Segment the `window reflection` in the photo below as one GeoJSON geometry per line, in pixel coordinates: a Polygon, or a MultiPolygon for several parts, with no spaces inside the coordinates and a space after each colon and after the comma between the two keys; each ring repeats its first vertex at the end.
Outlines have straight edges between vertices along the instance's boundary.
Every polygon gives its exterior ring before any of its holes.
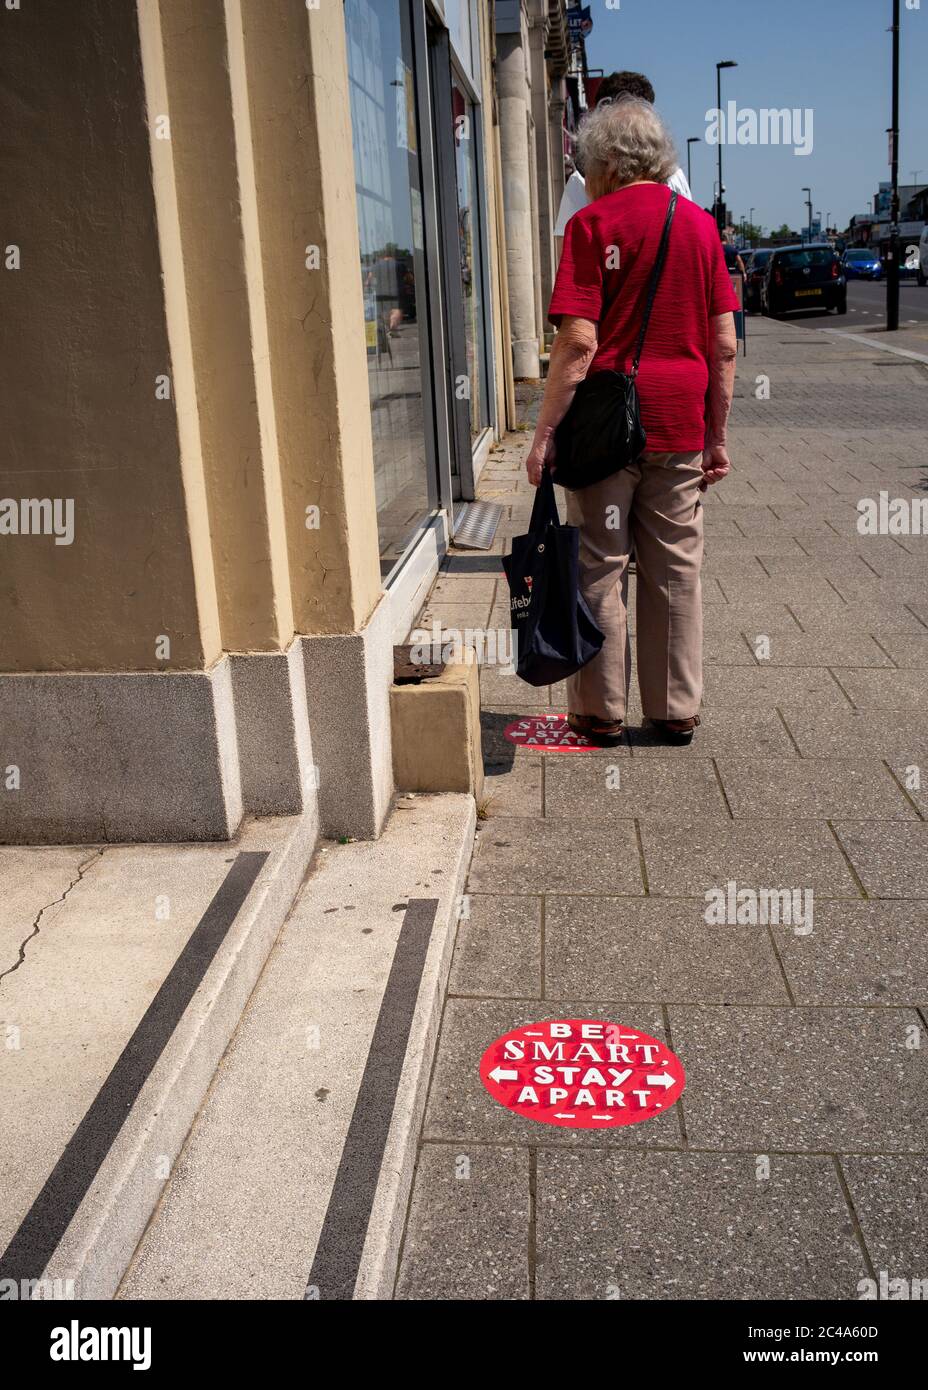
{"type": "Polygon", "coordinates": [[[436,500],[426,452],[424,395],[428,387],[420,335],[424,331],[425,281],[423,225],[412,46],[407,0],[345,0],[349,78],[367,354],[382,574],[386,575],[396,564],[436,500]]]}
{"type": "Polygon", "coordinates": [[[455,145],[460,266],[464,305],[466,346],[470,402],[470,427],[472,437],[481,432],[488,422],[484,374],[482,322],[483,318],[477,167],[476,132],[473,105],[456,78],[452,76],[452,103],[455,145]]]}

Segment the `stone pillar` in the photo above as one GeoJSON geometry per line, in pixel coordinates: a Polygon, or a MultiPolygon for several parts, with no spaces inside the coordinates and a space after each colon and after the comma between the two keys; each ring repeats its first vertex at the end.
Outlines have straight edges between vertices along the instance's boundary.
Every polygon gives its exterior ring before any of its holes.
{"type": "Polygon", "coordinates": [[[340,3],[307,8],[304,0],[226,0],[232,56],[240,50],[242,96],[248,108],[255,169],[255,203],[259,232],[270,371],[273,387],[294,620],[303,642],[313,748],[319,771],[319,806],[325,833],[376,837],[387,812],[393,785],[389,706],[393,658],[389,603],[381,584],[344,16],[340,3]]]}
{"type": "Polygon", "coordinates": [[[75,5],[27,5],[2,12],[5,65],[2,120],[8,157],[2,176],[7,207],[6,242],[16,244],[15,269],[4,269],[2,416],[5,448],[0,497],[0,557],[0,839],[10,842],[166,838],[221,838],[232,834],[243,813],[230,677],[222,658],[220,611],[213,562],[163,65],[156,13],[112,0],[75,5]],[[71,527],[55,527],[55,508],[71,527]]]}
{"type": "MultiPolygon", "coordinates": [[[[547,118],[549,135],[548,140],[552,212],[552,235],[565,185],[564,138],[563,131],[566,109],[566,98],[565,81],[563,77],[557,77],[552,80],[548,104],[547,118]]],[[[556,273],[556,255],[554,267],[556,273]]]]}
{"type": "Polygon", "coordinates": [[[497,86],[511,332],[514,373],[517,378],[537,379],[540,373],[539,346],[536,312],[535,266],[536,231],[532,221],[531,186],[531,153],[529,137],[531,98],[528,68],[528,39],[525,17],[517,0],[509,0],[509,4],[498,4],[496,14],[497,86]]]}
{"type": "Polygon", "coordinates": [[[2,173],[10,215],[5,239],[0,412],[7,445],[0,483],[0,842],[226,838],[244,814],[316,813],[327,833],[377,835],[392,791],[388,693],[392,678],[391,622],[380,581],[343,16],[340,5],[308,10],[304,0],[86,0],[64,7],[41,3],[0,11],[8,73],[0,98],[9,159],[2,173]]]}
{"type": "Polygon", "coordinates": [[[555,270],[553,228],[558,205],[552,188],[549,116],[549,83],[545,55],[547,16],[547,0],[533,0],[532,25],[530,32],[531,96],[535,151],[535,181],[537,205],[537,262],[536,266],[537,296],[540,307],[538,330],[539,338],[544,338],[547,308],[553,288],[555,270]]]}

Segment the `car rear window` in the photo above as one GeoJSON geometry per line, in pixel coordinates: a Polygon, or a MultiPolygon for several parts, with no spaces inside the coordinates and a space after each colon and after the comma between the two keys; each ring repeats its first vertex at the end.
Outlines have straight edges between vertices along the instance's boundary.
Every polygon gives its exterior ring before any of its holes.
{"type": "Polygon", "coordinates": [[[791,269],[799,269],[816,266],[827,266],[835,259],[834,254],[829,248],[811,248],[806,250],[797,250],[784,253],[778,258],[779,264],[791,269]]]}

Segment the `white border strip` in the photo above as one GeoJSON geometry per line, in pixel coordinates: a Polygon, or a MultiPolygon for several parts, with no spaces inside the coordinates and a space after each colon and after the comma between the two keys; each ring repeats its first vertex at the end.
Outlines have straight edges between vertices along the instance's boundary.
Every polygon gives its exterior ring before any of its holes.
{"type": "Polygon", "coordinates": [[[818,328],[813,331],[849,339],[866,347],[894,354],[928,364],[928,355],[918,353],[873,340],[866,336],[829,328],[818,328]]]}

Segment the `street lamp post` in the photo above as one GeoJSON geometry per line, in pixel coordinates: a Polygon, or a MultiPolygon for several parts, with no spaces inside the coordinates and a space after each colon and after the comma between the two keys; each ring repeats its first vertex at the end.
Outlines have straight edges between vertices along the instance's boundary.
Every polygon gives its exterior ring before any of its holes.
{"type": "Polygon", "coordinates": [[[722,144],[721,133],[722,129],[721,82],[721,69],[726,68],[732,68],[738,65],[736,61],[730,60],[725,60],[716,63],[717,77],[717,108],[719,116],[718,163],[718,183],[719,189],[716,207],[717,221],[720,232],[724,230],[724,188],[722,170],[722,144]]]}
{"type": "Polygon", "coordinates": [[[687,181],[690,187],[692,193],[691,159],[691,150],[692,144],[701,142],[701,137],[687,137],[687,181]]]}
{"type": "Polygon", "coordinates": [[[802,190],[807,196],[806,200],[808,231],[808,239],[811,243],[812,235],[812,211],[811,188],[803,187],[802,190]]]}
{"type": "Polygon", "coordinates": [[[892,124],[890,133],[891,195],[889,249],[887,259],[886,290],[887,294],[886,325],[887,331],[898,330],[899,318],[899,274],[898,251],[899,198],[898,181],[900,28],[900,0],[893,0],[892,47],[892,124]]]}
{"type": "Polygon", "coordinates": [[[754,229],[753,216],[755,210],[752,206],[749,210],[748,226],[750,234],[750,241],[753,249],[754,237],[753,233],[754,229]]]}

